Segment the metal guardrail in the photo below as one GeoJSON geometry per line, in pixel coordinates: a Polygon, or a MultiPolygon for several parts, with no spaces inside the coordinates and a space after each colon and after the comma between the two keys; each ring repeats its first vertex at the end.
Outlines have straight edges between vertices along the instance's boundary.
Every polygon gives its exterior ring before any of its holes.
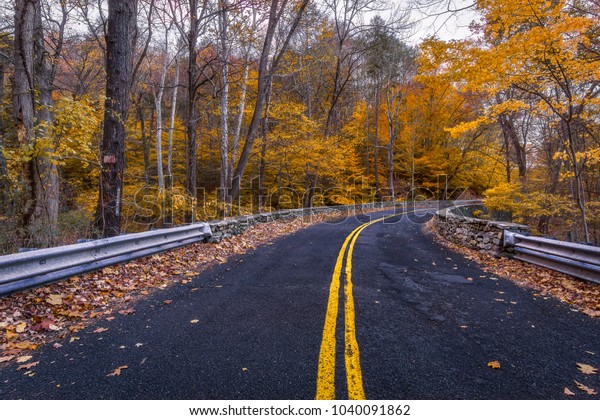
{"type": "Polygon", "coordinates": [[[504,247],[513,247],[515,251],[515,258],[519,260],[531,263],[579,278],[597,283],[600,283],[600,247],[578,244],[567,242],[532,236],[527,236],[509,231],[504,231],[504,247]]]}
{"type": "Polygon", "coordinates": [[[112,265],[129,261],[204,240],[212,235],[210,227],[206,222],[192,225],[125,235],[76,244],[32,251],[23,253],[0,256],[0,296],[23,290],[92,271],[112,265]]]}
{"type": "MultiPolygon", "coordinates": [[[[371,209],[392,207],[396,205],[409,206],[404,201],[394,203],[378,203],[284,210],[269,213],[244,216],[234,219],[208,223],[202,223],[167,229],[162,229],[91,241],[84,241],[76,244],[30,251],[22,253],[0,256],[0,296],[39,286],[138,258],[145,257],[207,239],[213,235],[211,227],[218,231],[232,224],[251,224],[292,217],[297,217],[337,210],[357,211],[371,209]]],[[[438,207],[476,202],[476,199],[458,202],[442,201],[413,203],[415,210],[425,204],[428,208],[433,204],[438,207]]]]}

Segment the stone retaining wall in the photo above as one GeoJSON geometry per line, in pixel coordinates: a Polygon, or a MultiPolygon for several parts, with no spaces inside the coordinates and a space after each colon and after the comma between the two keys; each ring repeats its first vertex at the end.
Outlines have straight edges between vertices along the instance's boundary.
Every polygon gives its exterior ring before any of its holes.
{"type": "Polygon", "coordinates": [[[503,234],[504,230],[519,232],[529,232],[529,226],[512,223],[492,221],[468,217],[461,214],[460,207],[454,207],[437,211],[433,222],[436,229],[444,238],[461,245],[484,252],[494,254],[498,254],[504,250],[503,243],[503,234]]]}

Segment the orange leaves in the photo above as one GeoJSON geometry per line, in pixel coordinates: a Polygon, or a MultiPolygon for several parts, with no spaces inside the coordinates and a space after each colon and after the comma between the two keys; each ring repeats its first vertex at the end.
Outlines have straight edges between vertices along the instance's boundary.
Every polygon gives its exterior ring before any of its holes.
{"type": "Polygon", "coordinates": [[[40,362],[38,360],[37,362],[33,362],[28,364],[20,365],[17,369],[17,371],[24,370],[28,370],[35,366],[39,365],[40,362]]]}
{"type": "Polygon", "coordinates": [[[487,363],[487,366],[493,369],[500,369],[501,367],[501,365],[499,361],[491,361],[487,363]]]}
{"type": "Polygon", "coordinates": [[[108,374],[107,375],[108,377],[113,376],[120,376],[123,370],[128,369],[128,367],[127,365],[123,365],[123,366],[118,367],[108,374]]]}
{"type": "Polygon", "coordinates": [[[118,311],[119,314],[124,315],[130,315],[136,312],[135,309],[131,308],[129,308],[122,310],[118,311]]]}
{"type": "Polygon", "coordinates": [[[104,328],[100,327],[102,328],[98,328],[93,331],[94,334],[97,334],[102,333],[109,330],[107,329],[109,328],[104,328]]]}

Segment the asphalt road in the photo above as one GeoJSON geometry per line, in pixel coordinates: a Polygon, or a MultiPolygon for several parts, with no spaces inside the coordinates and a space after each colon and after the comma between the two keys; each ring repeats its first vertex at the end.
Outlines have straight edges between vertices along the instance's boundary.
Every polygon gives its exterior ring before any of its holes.
{"type": "Polygon", "coordinates": [[[574,380],[600,392],[599,375],[585,375],[578,370],[576,362],[600,367],[600,321],[571,310],[569,306],[485,273],[473,263],[433,242],[421,229],[422,225],[400,215],[366,226],[355,240],[351,270],[351,306],[344,276],[349,256],[342,251],[340,289],[335,294],[335,264],[343,244],[353,230],[369,220],[352,218],[339,223],[315,225],[209,270],[185,285],[177,285],[138,301],[135,314],[99,322],[94,328],[109,327],[103,334],[92,334],[93,327],[77,334],[79,340],[64,339],[61,348],[43,347],[34,352],[32,361],[39,361],[31,378],[11,366],[0,369],[0,399],[314,399],[322,381],[330,381],[332,396],[346,400],[357,388],[368,399],[529,399],[598,398],[578,390],[574,380]],[[116,367],[128,365],[119,376],[106,376],[116,367]],[[334,323],[327,339],[326,313],[334,323]],[[489,361],[499,361],[501,369],[487,367],[489,361]],[[576,393],[575,397],[564,396],[565,387],[576,393]],[[322,356],[333,348],[332,358],[322,356]],[[357,349],[347,348],[354,340],[357,349]]]}

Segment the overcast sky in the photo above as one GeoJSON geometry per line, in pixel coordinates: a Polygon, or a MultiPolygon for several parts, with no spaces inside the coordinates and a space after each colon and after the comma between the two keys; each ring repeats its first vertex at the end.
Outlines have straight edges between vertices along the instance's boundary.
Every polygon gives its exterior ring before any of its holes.
{"type": "MultiPolygon", "coordinates": [[[[434,9],[430,9],[428,14],[433,14],[438,13],[438,16],[429,16],[425,13],[420,12],[413,7],[411,11],[412,18],[417,24],[415,32],[408,40],[411,43],[416,44],[428,36],[435,35],[442,40],[463,39],[470,35],[469,25],[473,20],[477,20],[477,15],[471,11],[463,11],[456,13],[439,13],[443,11],[443,8],[434,9]]],[[[459,8],[471,3],[469,0],[448,0],[453,2],[455,7],[459,8]]]]}

